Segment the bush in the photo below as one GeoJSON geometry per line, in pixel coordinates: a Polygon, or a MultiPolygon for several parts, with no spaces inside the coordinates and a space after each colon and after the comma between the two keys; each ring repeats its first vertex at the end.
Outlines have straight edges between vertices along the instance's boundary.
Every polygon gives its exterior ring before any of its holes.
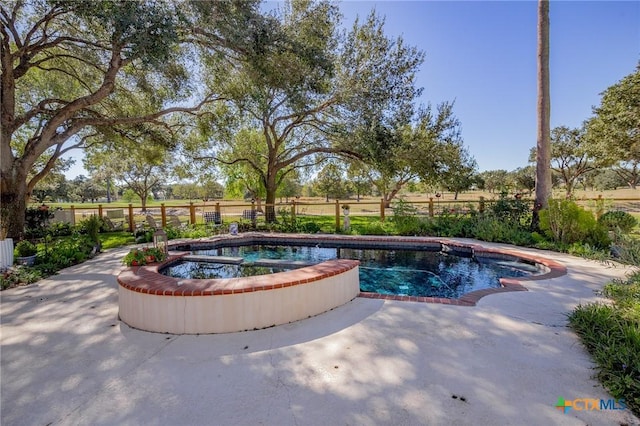
{"type": "Polygon", "coordinates": [[[475,218],[454,215],[446,213],[443,214],[430,219],[421,224],[424,231],[422,235],[445,237],[471,237],[473,234],[473,229],[475,225],[475,218]]]}
{"type": "Polygon", "coordinates": [[[377,222],[368,223],[358,229],[358,233],[362,235],[389,235],[390,233],[384,223],[379,221],[377,222]]]}
{"type": "Polygon", "coordinates": [[[527,246],[531,245],[534,241],[532,234],[526,229],[520,225],[518,221],[508,221],[490,214],[476,216],[471,232],[473,237],[484,241],[493,242],[501,242],[527,246]]]}
{"type": "Polygon", "coordinates": [[[56,237],[67,236],[72,235],[74,228],[70,223],[60,222],[56,222],[49,225],[47,232],[49,236],[56,237]]]}
{"type": "Polygon", "coordinates": [[[503,192],[498,200],[491,204],[490,210],[494,216],[505,222],[520,225],[526,225],[530,224],[532,214],[529,203],[520,199],[511,199],[507,198],[507,193],[503,192]]]}
{"type": "Polygon", "coordinates": [[[582,208],[572,201],[568,200],[552,200],[549,200],[549,207],[540,211],[540,228],[549,238],[556,242],[566,246],[579,242],[588,243],[598,248],[608,248],[610,241],[606,233],[606,229],[599,225],[592,213],[582,208]]]}
{"type": "Polygon", "coordinates": [[[27,257],[32,256],[37,254],[37,249],[36,245],[27,240],[20,240],[16,245],[14,250],[17,257],[27,257]]]}
{"type": "Polygon", "coordinates": [[[86,219],[80,222],[80,226],[89,237],[94,244],[100,244],[99,234],[102,227],[105,226],[104,220],[100,217],[96,215],[91,215],[86,219]]]}
{"type": "Polygon", "coordinates": [[[84,261],[91,256],[94,244],[90,238],[86,235],[81,235],[77,234],[63,239],[58,239],[51,241],[47,241],[44,253],[38,267],[46,276],[54,273],[61,269],[84,261]]]}
{"type": "Polygon", "coordinates": [[[53,217],[53,213],[49,212],[48,209],[34,208],[27,208],[25,212],[25,237],[31,239],[41,238],[45,236],[48,226],[49,219],[53,217]]]}
{"type": "Polygon", "coordinates": [[[636,226],[637,222],[636,218],[630,214],[626,212],[622,211],[609,211],[598,218],[598,223],[607,229],[612,231],[617,229],[624,233],[628,233],[636,226]]]}
{"type": "Polygon", "coordinates": [[[620,262],[633,265],[640,265],[640,239],[634,238],[623,234],[619,231],[615,231],[615,239],[612,251],[613,256],[620,262]]]}
{"type": "Polygon", "coordinates": [[[578,306],[569,317],[570,325],[581,338],[583,342],[597,363],[599,371],[598,375],[603,384],[615,398],[623,398],[628,406],[636,415],[640,414],[640,326],[640,273],[634,273],[626,282],[620,281],[615,281],[606,285],[604,289],[604,295],[613,299],[614,305],[598,303],[578,306]]]}
{"type": "Polygon", "coordinates": [[[299,227],[302,232],[307,233],[317,233],[321,231],[321,228],[317,223],[313,222],[304,222],[306,223],[302,223],[299,227]]]}
{"type": "Polygon", "coordinates": [[[135,242],[138,243],[148,243],[152,241],[153,241],[153,232],[152,230],[144,229],[136,229],[134,232],[135,242]]]}

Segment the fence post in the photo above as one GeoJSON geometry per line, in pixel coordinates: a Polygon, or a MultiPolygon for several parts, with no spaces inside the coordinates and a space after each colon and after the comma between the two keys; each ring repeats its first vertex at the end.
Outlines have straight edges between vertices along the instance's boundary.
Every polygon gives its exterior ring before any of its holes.
{"type": "Polygon", "coordinates": [[[339,232],[340,230],[340,204],[338,200],[336,200],[335,203],[335,214],[336,222],[335,220],[336,226],[336,232],[339,232]]]}
{"type": "Polygon", "coordinates": [[[221,211],[220,208],[220,202],[216,202],[215,206],[215,210],[219,215],[221,211]]]}
{"type": "Polygon", "coordinates": [[[296,220],[296,204],[295,200],[292,200],[291,205],[291,214],[292,222],[296,220]]]}
{"type": "Polygon", "coordinates": [[[480,196],[479,199],[479,205],[478,209],[479,213],[483,213],[485,209],[485,198],[482,196],[480,196]]]}
{"type": "Polygon", "coordinates": [[[133,206],[130,202],[130,204],[128,204],[129,226],[129,232],[134,232],[134,223],[133,210],[133,206]]]}
{"type": "Polygon", "coordinates": [[[434,208],[433,197],[430,197],[429,200],[428,207],[428,211],[429,217],[433,218],[434,216],[434,208]]]}
{"type": "MultiPolygon", "coordinates": [[[[255,201],[256,200],[252,199],[251,204],[251,216],[252,228],[254,229],[256,228],[257,216],[257,212],[255,206],[255,201]]],[[[268,207],[269,206],[265,205],[266,209],[267,207],[266,211],[268,211],[268,207]]],[[[275,203],[274,205],[274,211],[275,209],[275,203]]]]}
{"type": "Polygon", "coordinates": [[[103,211],[102,204],[99,204],[98,207],[98,216],[101,218],[103,215],[103,211]]]}
{"type": "Polygon", "coordinates": [[[380,221],[383,222],[384,222],[385,218],[385,203],[383,198],[381,198],[380,205],[380,221]]]}
{"type": "Polygon", "coordinates": [[[163,228],[166,227],[166,208],[164,203],[161,203],[161,225],[163,228]]]}
{"type": "Polygon", "coordinates": [[[193,226],[196,222],[195,207],[195,206],[193,202],[190,202],[190,207],[189,205],[190,211],[190,221],[193,226]]]}
{"type": "Polygon", "coordinates": [[[73,205],[70,206],[71,215],[72,225],[74,225],[76,224],[75,213],[75,206],[73,205]]]}

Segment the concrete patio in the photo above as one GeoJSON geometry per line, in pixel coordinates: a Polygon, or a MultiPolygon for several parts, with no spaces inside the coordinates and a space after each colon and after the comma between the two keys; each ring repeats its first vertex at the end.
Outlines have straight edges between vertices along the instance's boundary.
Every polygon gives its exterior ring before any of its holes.
{"type": "Polygon", "coordinates": [[[570,411],[566,413],[554,407],[558,398],[611,399],[594,377],[594,365],[573,332],[567,328],[566,314],[578,304],[597,300],[596,291],[612,278],[623,278],[628,269],[549,252],[540,253],[564,264],[569,269],[565,277],[526,283],[529,292],[501,293],[485,297],[474,307],[357,298],[332,311],[302,321],[262,330],[220,335],[174,335],[149,333],[133,329],[119,321],[116,276],[123,267],[119,261],[128,249],[116,249],[34,284],[1,292],[1,425],[468,425],[640,425],[640,421],[627,410],[570,411]]]}

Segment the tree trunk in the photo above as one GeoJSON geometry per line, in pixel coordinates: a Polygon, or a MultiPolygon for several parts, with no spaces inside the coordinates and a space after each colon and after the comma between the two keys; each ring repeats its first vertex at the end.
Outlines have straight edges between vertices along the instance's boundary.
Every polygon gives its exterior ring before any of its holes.
{"type": "Polygon", "coordinates": [[[0,225],[6,233],[8,238],[13,238],[15,242],[21,240],[24,233],[25,219],[25,212],[29,195],[27,191],[27,185],[26,176],[14,169],[18,168],[14,165],[10,173],[3,174],[1,179],[0,202],[0,225]]]}
{"type": "Polygon", "coordinates": [[[539,211],[547,207],[551,192],[550,144],[550,88],[549,65],[549,0],[538,0],[538,16],[537,77],[538,96],[537,101],[537,139],[535,203],[533,213],[532,228],[537,229],[539,225],[539,211]]]}
{"type": "Polygon", "coordinates": [[[277,173],[273,172],[273,173],[267,175],[267,179],[264,180],[266,193],[265,202],[265,221],[268,223],[272,223],[276,222],[275,206],[276,200],[277,185],[275,177],[277,173]]]}

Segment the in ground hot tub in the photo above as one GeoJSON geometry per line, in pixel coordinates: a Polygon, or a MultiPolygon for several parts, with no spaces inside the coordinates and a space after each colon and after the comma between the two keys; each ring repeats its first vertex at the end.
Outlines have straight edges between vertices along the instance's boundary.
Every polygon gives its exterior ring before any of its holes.
{"type": "Polygon", "coordinates": [[[158,274],[158,265],[152,265],[130,268],[119,274],[119,318],[132,327],[148,331],[177,334],[196,334],[232,332],[264,328],[296,321],[326,312],[355,298],[359,293],[358,261],[337,259],[285,272],[239,278],[217,279],[180,279],[158,274]]]}

